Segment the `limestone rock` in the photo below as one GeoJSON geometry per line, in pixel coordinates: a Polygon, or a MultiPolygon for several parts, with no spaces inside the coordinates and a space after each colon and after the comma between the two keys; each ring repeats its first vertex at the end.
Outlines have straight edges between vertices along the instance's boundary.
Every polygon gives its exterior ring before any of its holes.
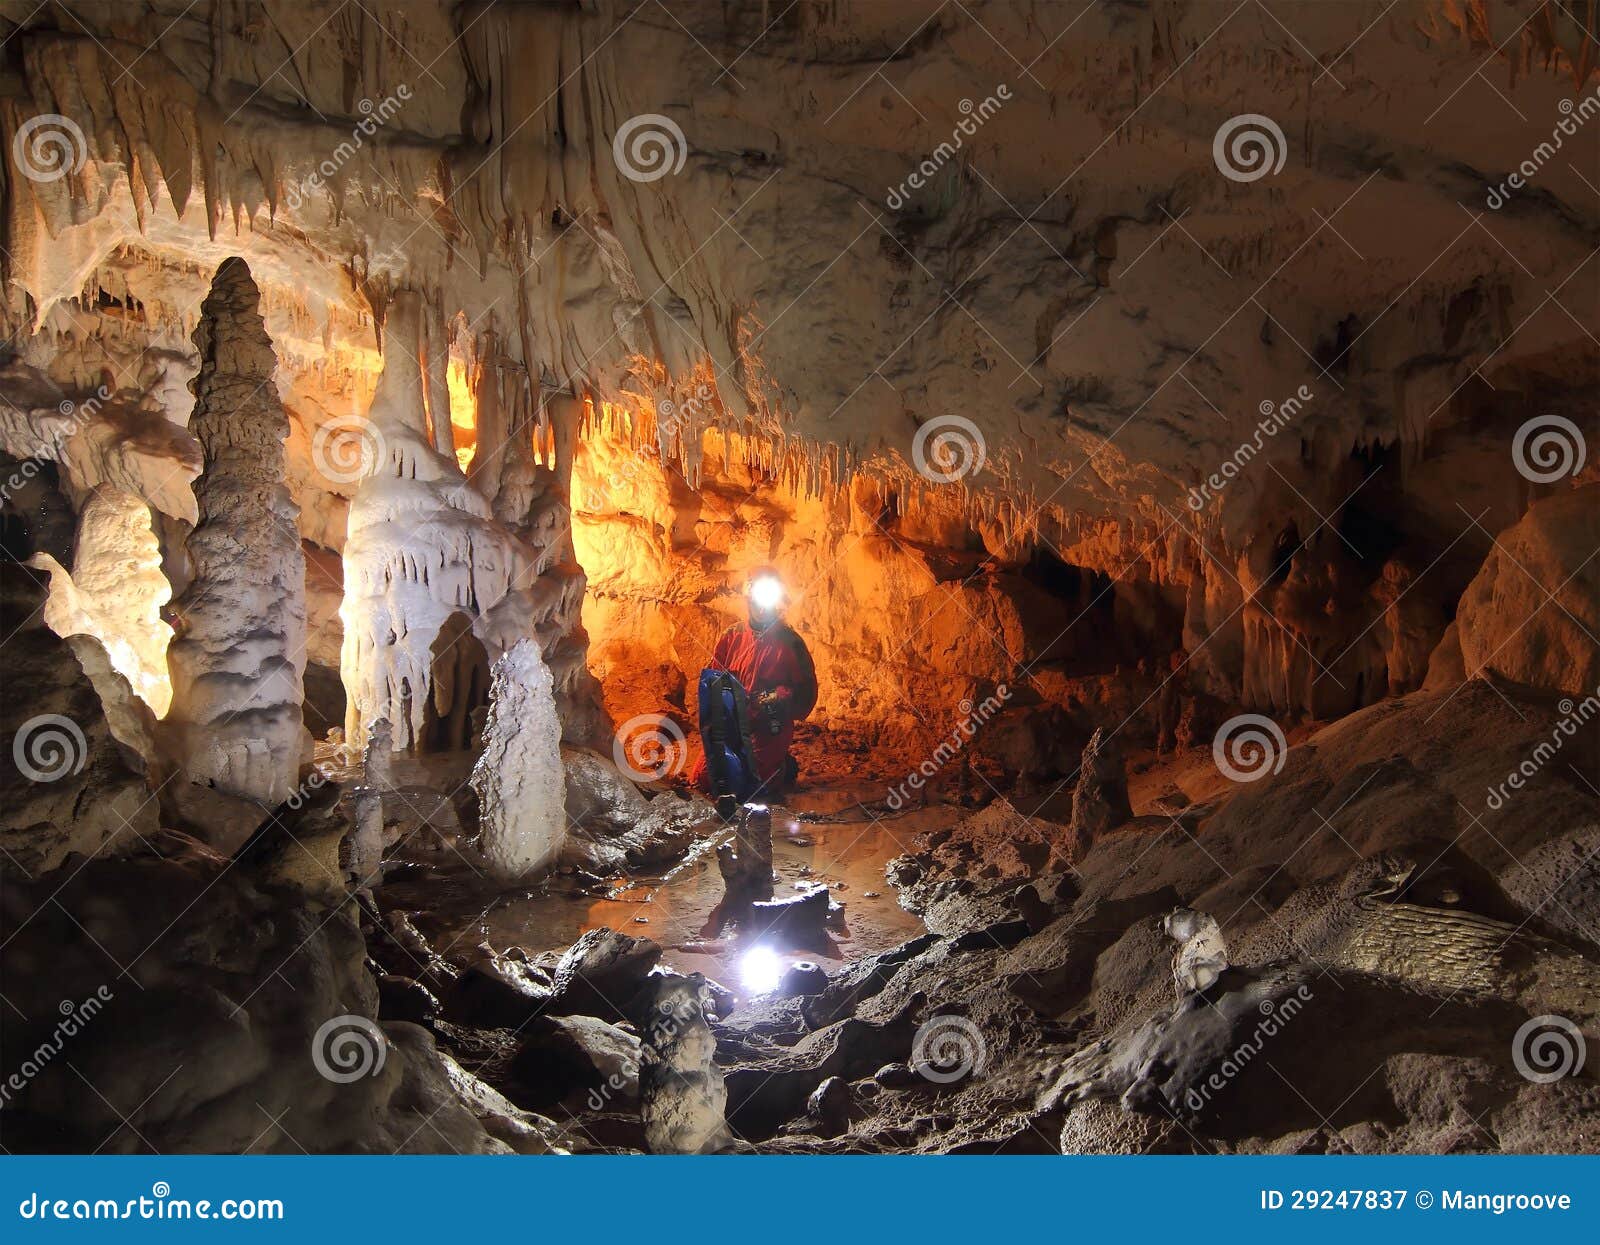
{"type": "Polygon", "coordinates": [[[607,928],[589,930],[561,956],[554,970],[553,995],[549,1009],[552,1014],[586,1014],[611,1019],[628,1019],[630,1004],[661,957],[662,948],[650,939],[634,938],[607,928]]]}
{"type": "Polygon", "coordinates": [[[534,591],[540,565],[534,551],[494,519],[489,502],[464,478],[457,460],[438,451],[429,432],[428,388],[421,367],[424,309],[418,293],[400,289],[388,305],[384,364],[365,424],[358,429],[353,462],[341,463],[326,446],[320,471],[361,481],[351,503],[345,547],[345,595],[340,610],[343,632],[340,666],[348,702],[345,733],[349,740],[365,740],[370,724],[381,716],[393,724],[395,750],[462,748],[469,742],[469,713],[487,698],[487,668],[518,641],[534,633],[534,591]]]}
{"type": "Polygon", "coordinates": [[[710,825],[715,811],[704,797],[697,794],[660,793],[649,799],[607,758],[587,749],[562,747],[565,776],[565,806],[568,830],[560,861],[605,877],[627,869],[660,865],[681,858],[704,829],[710,825]]]}
{"type": "Polygon", "coordinates": [[[135,496],[101,485],[90,495],[80,514],[71,573],[48,554],[36,554],[30,564],[51,574],[51,591],[45,614],[46,622],[59,636],[90,635],[107,651],[111,664],[158,719],[166,714],[172,698],[166,656],[173,629],[160,615],[172,592],[162,569],[159,544],[152,531],[150,509],[135,496]]]}
{"type": "Polygon", "coordinates": [[[628,1110],[639,1101],[641,1043],[638,1037],[607,1022],[589,1016],[537,1016],[522,1031],[522,1041],[510,1070],[526,1089],[519,1098],[535,1109],[549,1109],[561,1104],[573,1111],[587,1105],[593,1110],[628,1110]]]}

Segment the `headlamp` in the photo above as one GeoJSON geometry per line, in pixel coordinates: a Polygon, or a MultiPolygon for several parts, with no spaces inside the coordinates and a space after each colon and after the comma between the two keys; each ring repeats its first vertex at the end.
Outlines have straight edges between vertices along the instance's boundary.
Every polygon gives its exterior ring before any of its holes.
{"type": "Polygon", "coordinates": [[[749,598],[756,607],[764,611],[774,611],[782,605],[784,597],[784,589],[781,581],[774,575],[762,575],[752,581],[749,588],[749,598]]]}

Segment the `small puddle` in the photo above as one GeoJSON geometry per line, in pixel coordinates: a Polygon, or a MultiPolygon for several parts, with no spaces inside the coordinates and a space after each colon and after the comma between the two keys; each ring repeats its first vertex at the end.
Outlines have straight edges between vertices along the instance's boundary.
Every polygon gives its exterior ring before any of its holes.
{"type": "Polygon", "coordinates": [[[822,882],[844,910],[842,924],[831,928],[827,948],[749,956],[734,930],[714,937],[706,925],[724,892],[712,841],[702,841],[690,858],[663,876],[618,878],[605,898],[578,892],[571,879],[555,876],[533,887],[494,892],[454,855],[385,884],[380,893],[380,906],[408,911],[442,954],[456,954],[484,940],[497,950],[517,945],[532,953],[566,948],[587,930],[603,927],[654,940],[664,948],[663,963],[684,972],[701,971],[745,999],[772,989],[786,964],[810,959],[832,974],[848,962],[885,951],[925,932],[920,919],[902,909],[884,875],[885,862],[909,850],[917,833],[952,823],[964,815],[957,807],[935,807],[875,821],[841,788],[796,792],[794,806],[773,808],[775,898],[791,897],[822,882]]]}

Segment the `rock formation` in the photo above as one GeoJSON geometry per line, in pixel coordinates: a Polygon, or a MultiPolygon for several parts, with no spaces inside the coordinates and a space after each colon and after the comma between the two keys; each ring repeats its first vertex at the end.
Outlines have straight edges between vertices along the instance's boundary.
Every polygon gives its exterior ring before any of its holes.
{"type": "MultiPolygon", "coordinates": [[[[88,635],[64,640],[45,625],[46,589],[39,572],[12,564],[0,566],[0,627],[8,638],[4,647],[7,693],[0,701],[0,858],[26,878],[60,866],[70,852],[112,855],[132,850],[157,832],[158,824],[139,754],[116,740],[103,701],[73,646],[99,647],[88,635]]],[[[107,678],[121,682],[121,675],[107,669],[107,678]]]]}
{"type": "Polygon", "coordinates": [[[515,880],[549,866],[560,853],[566,835],[565,786],[560,750],[561,726],[556,710],[550,673],[534,639],[518,641],[495,663],[482,749],[470,779],[480,801],[481,851],[492,873],[503,879],[515,880]]]}
{"type": "Polygon", "coordinates": [[[1592,484],[1558,493],[1535,502],[1517,524],[1498,536],[1476,577],[1463,593],[1457,615],[1460,652],[1468,675],[1491,673],[1534,687],[1585,697],[1600,692],[1600,562],[1593,555],[1600,546],[1600,485],[1592,484]]]}
{"type": "Polygon", "coordinates": [[[646,1148],[654,1154],[707,1154],[729,1149],[731,1142],[724,1116],[727,1094],[721,1071],[715,1066],[716,1040],[705,1018],[704,980],[699,974],[658,976],[642,1033],[643,1057],[640,1073],[640,1095],[646,1148]]]}
{"type": "Polygon", "coordinates": [[[1208,914],[1185,908],[1172,912],[1163,920],[1163,932],[1180,944],[1173,957],[1173,979],[1179,998],[1187,994],[1207,989],[1216,982],[1228,965],[1226,944],[1216,919],[1208,914]]]}
{"type": "Polygon", "coordinates": [[[493,518],[490,505],[467,481],[454,457],[441,454],[430,441],[421,354],[423,338],[420,297],[412,290],[400,290],[389,305],[385,326],[385,365],[368,415],[365,472],[351,505],[344,553],[345,593],[340,612],[344,635],[340,669],[348,699],[346,738],[363,740],[371,723],[382,716],[392,722],[397,751],[466,747],[469,711],[488,700],[489,665],[533,629],[537,564],[531,551],[493,518]]]}
{"type": "Polygon", "coordinates": [[[172,592],[161,568],[160,546],[153,532],[149,508],[135,496],[101,485],[90,496],[81,510],[71,573],[48,554],[36,554],[30,564],[51,574],[51,588],[44,621],[60,636],[85,635],[94,637],[107,652],[111,664],[158,719],[166,714],[172,698],[166,656],[173,629],[160,615],[172,592]]]}
{"type": "Polygon", "coordinates": [[[304,738],[301,709],[305,660],[304,563],[296,523],[298,512],[285,486],[283,441],[290,431],[273,381],[277,364],[259,312],[259,292],[243,259],[231,258],[219,266],[193,339],[202,364],[192,387],[196,402],[191,427],[205,454],[205,467],[197,484],[198,523],[183,545],[192,571],[188,585],[173,603],[174,636],[168,651],[173,706],[165,724],[169,748],[189,781],[208,783],[225,792],[272,805],[286,798],[296,785],[304,738]]]}
{"type": "Polygon", "coordinates": [[[1128,798],[1126,773],[1120,750],[1114,737],[1098,727],[1083,751],[1076,784],[1073,791],[1070,830],[1075,847],[1074,855],[1079,858],[1088,851],[1099,837],[1130,819],[1133,813],[1128,798]]]}

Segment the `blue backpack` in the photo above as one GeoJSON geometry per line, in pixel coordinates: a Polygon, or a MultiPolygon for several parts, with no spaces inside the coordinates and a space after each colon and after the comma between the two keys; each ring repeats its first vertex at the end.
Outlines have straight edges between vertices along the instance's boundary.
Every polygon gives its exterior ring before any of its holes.
{"type": "Polygon", "coordinates": [[[754,797],[761,784],[749,747],[750,733],[748,698],[745,688],[732,673],[708,667],[701,672],[698,691],[699,725],[714,796],[732,796],[742,803],[754,797]]]}

